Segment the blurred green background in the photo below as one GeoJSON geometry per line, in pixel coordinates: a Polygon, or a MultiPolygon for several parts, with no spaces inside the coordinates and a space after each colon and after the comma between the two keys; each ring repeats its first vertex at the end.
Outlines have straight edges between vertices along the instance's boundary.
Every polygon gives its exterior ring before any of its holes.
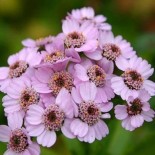
{"type": "MultiPolygon", "coordinates": [[[[19,51],[22,48],[21,41],[28,37],[36,39],[40,37],[44,37],[50,35],[55,35],[61,31],[61,21],[66,15],[69,12],[73,9],[91,5],[95,10],[97,14],[103,14],[109,19],[106,21],[112,25],[114,34],[117,35],[121,34],[123,37],[129,41],[137,52],[139,56],[148,60],[155,68],[155,4],[154,0],[104,0],[34,0],[0,0],[0,66],[7,66],[7,58],[9,55],[19,51]]],[[[132,155],[155,155],[155,121],[150,123],[146,123],[140,128],[132,132],[125,131],[121,126],[120,121],[114,119],[114,115],[112,110],[112,119],[106,121],[110,130],[110,134],[101,141],[97,141],[92,144],[81,143],[77,140],[70,140],[61,135],[54,146],[49,149],[43,148],[41,155],[132,155]]],[[[6,119],[4,115],[2,107],[0,103],[0,124],[6,124],[6,119]]],[[[0,155],[6,150],[6,144],[0,143],[0,155]]],[[[155,96],[150,100],[153,109],[155,109],[155,96]]],[[[155,81],[155,74],[150,78],[155,81]]],[[[114,103],[119,103],[120,99],[114,101],[114,103]]],[[[3,95],[0,93],[0,102],[3,95]]]]}

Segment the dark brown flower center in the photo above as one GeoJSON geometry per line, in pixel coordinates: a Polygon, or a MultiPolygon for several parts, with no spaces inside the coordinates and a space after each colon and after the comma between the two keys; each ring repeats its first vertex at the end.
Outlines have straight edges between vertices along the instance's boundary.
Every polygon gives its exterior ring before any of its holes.
{"type": "Polygon", "coordinates": [[[28,106],[32,105],[33,104],[37,104],[39,102],[40,98],[39,94],[33,89],[31,88],[26,88],[26,89],[22,91],[20,98],[20,105],[23,110],[27,110],[28,106]]]}
{"type": "Polygon", "coordinates": [[[45,111],[43,116],[44,124],[46,128],[47,129],[51,131],[53,130],[55,131],[59,131],[63,124],[65,117],[65,116],[64,112],[60,109],[58,105],[53,104],[49,106],[45,111]]]}
{"type": "Polygon", "coordinates": [[[54,95],[56,96],[63,87],[70,91],[71,91],[71,90],[73,86],[73,79],[71,75],[70,74],[70,73],[63,71],[59,72],[54,73],[49,82],[49,86],[52,91],[53,95],[54,95]]]}
{"type": "Polygon", "coordinates": [[[136,71],[134,70],[129,69],[123,73],[122,76],[124,80],[124,82],[128,87],[129,89],[133,89],[138,90],[142,87],[143,83],[143,79],[141,75],[136,71]]]}
{"type": "Polygon", "coordinates": [[[129,115],[135,115],[140,114],[142,110],[142,106],[141,101],[137,98],[135,99],[134,100],[134,101],[129,103],[132,104],[127,106],[127,111],[129,115]]]}
{"type": "Polygon", "coordinates": [[[99,87],[103,87],[105,83],[106,74],[104,70],[100,67],[98,65],[94,65],[90,67],[87,71],[87,75],[88,75],[90,80],[95,83],[96,86],[99,87]]]}
{"type": "Polygon", "coordinates": [[[18,61],[16,62],[10,66],[9,74],[10,78],[15,78],[19,77],[24,73],[25,73],[27,69],[29,66],[26,62],[22,61],[18,61]]]}
{"type": "Polygon", "coordinates": [[[90,126],[92,126],[98,122],[101,116],[101,112],[97,106],[94,102],[86,102],[88,103],[82,102],[84,103],[79,104],[79,117],[82,121],[86,123],[90,126]]]}
{"type": "Polygon", "coordinates": [[[121,52],[120,48],[116,45],[111,43],[106,43],[108,44],[104,44],[103,48],[102,46],[103,54],[102,52],[103,57],[105,57],[109,60],[110,60],[114,61],[121,53],[121,52]]]}
{"type": "Polygon", "coordinates": [[[71,33],[67,35],[64,44],[65,42],[65,47],[68,48],[74,47],[75,48],[79,48],[84,44],[86,40],[82,33],[74,32],[71,33]]]}
{"type": "Polygon", "coordinates": [[[20,129],[15,129],[17,130],[12,131],[10,139],[8,146],[8,148],[12,150],[17,153],[20,153],[26,150],[29,144],[28,143],[28,139],[26,134],[20,129]]]}
{"type": "Polygon", "coordinates": [[[49,54],[47,54],[44,60],[44,62],[53,63],[59,61],[57,60],[61,60],[65,58],[65,53],[60,51],[56,51],[56,52],[49,54]]]}

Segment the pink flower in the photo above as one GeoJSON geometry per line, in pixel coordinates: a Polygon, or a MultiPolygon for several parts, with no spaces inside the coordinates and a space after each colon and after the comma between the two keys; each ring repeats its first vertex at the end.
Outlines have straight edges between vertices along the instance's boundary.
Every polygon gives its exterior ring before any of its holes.
{"type": "Polygon", "coordinates": [[[10,114],[8,117],[8,124],[9,126],[4,125],[0,125],[0,141],[4,142],[8,142],[7,148],[9,149],[3,154],[6,155],[40,155],[40,149],[39,145],[31,141],[30,137],[25,129],[26,128],[22,128],[22,120],[18,113],[13,113],[15,114],[10,114]]]}
{"type": "Polygon", "coordinates": [[[32,71],[32,67],[36,66],[36,65],[40,64],[41,60],[41,55],[38,53],[37,53],[36,49],[25,48],[20,51],[20,52],[9,57],[8,60],[9,67],[1,67],[0,70],[0,90],[4,92],[5,92],[7,88],[8,88],[10,83],[11,83],[13,79],[17,80],[26,76],[29,77],[31,76],[33,72],[32,71]]]}
{"type": "Polygon", "coordinates": [[[154,116],[155,112],[151,109],[150,108],[150,104],[148,102],[149,98],[150,100],[150,96],[145,90],[141,90],[139,93],[138,97],[129,97],[129,99],[127,101],[127,105],[119,105],[115,106],[115,117],[120,120],[122,120],[122,125],[126,130],[133,131],[134,129],[139,127],[142,126],[143,122],[145,121],[149,122],[153,121],[154,116]]]}
{"type": "Polygon", "coordinates": [[[88,57],[95,60],[99,60],[103,57],[107,58],[110,61],[119,61],[119,58],[122,57],[127,58],[125,59],[131,58],[135,55],[135,51],[133,51],[133,49],[130,44],[130,43],[123,39],[122,36],[120,36],[114,37],[113,33],[110,31],[101,31],[99,34],[99,47],[101,47],[97,49],[96,52],[92,53],[86,53],[87,57],[88,57]]]}
{"type": "Polygon", "coordinates": [[[83,59],[83,61],[79,64],[74,65],[74,69],[72,70],[72,74],[74,74],[74,85],[80,84],[81,82],[85,82],[90,81],[94,83],[96,85],[97,89],[97,98],[98,102],[106,102],[112,98],[114,97],[114,93],[112,88],[111,87],[111,80],[114,67],[112,62],[110,62],[103,58],[103,59],[99,61],[96,63],[93,62],[88,59],[83,59]]]}
{"type": "Polygon", "coordinates": [[[99,15],[95,16],[95,12],[94,12],[93,8],[89,7],[84,7],[84,8],[72,10],[72,12],[68,14],[69,15],[65,18],[75,20],[79,22],[80,23],[82,23],[86,21],[89,21],[95,24],[96,27],[101,30],[107,30],[105,31],[111,30],[111,25],[110,25],[107,23],[105,23],[106,19],[106,17],[102,15],[99,15]]]}
{"type": "Polygon", "coordinates": [[[98,44],[97,40],[98,36],[98,32],[96,28],[95,29],[94,24],[90,24],[90,22],[85,22],[80,25],[79,23],[74,20],[66,20],[64,21],[62,26],[63,32],[65,36],[64,37],[64,42],[65,46],[67,49],[72,48],[74,48],[76,52],[84,52],[84,53],[88,52],[92,52],[97,48],[98,44]]]}
{"type": "Polygon", "coordinates": [[[21,117],[24,117],[25,113],[29,107],[30,105],[35,104],[41,104],[40,94],[38,93],[37,92],[33,87],[30,80],[26,78],[24,80],[24,78],[17,81],[18,80],[15,80],[11,83],[6,92],[7,92],[7,95],[3,97],[3,101],[4,111],[8,114],[16,112],[20,112],[21,113],[21,117]]]}
{"type": "Polygon", "coordinates": [[[72,91],[71,90],[73,86],[73,78],[70,73],[63,69],[62,71],[62,68],[64,68],[61,63],[60,68],[56,66],[55,65],[53,69],[52,68],[46,67],[38,68],[35,72],[35,76],[33,80],[33,86],[37,92],[42,93],[51,93],[55,96],[57,96],[57,95],[63,87],[70,91],[72,91]],[[59,71],[55,71],[52,69],[58,70],[59,71]]]}
{"type": "Polygon", "coordinates": [[[122,58],[117,61],[117,65],[120,70],[124,71],[122,75],[119,77],[113,77],[111,81],[112,81],[112,87],[117,95],[119,95],[123,98],[121,99],[128,99],[129,96],[137,96],[137,95],[141,89],[145,89],[151,96],[154,95],[155,95],[155,83],[147,79],[153,74],[154,70],[151,66],[146,60],[142,60],[142,58],[141,58],[136,57],[136,56],[129,60],[126,60],[122,58]]]}
{"type": "Polygon", "coordinates": [[[112,109],[113,105],[111,102],[107,103],[100,103],[96,101],[97,91],[95,84],[87,82],[82,84],[78,87],[77,88],[73,88],[72,93],[73,100],[74,100],[77,105],[77,108],[75,117],[73,121],[71,122],[70,127],[71,130],[76,137],[81,141],[87,142],[91,143],[95,141],[95,139],[101,140],[104,137],[109,133],[109,130],[107,126],[103,120],[105,118],[110,118],[110,114],[106,113],[112,109]]]}
{"type": "Polygon", "coordinates": [[[42,59],[43,59],[41,64],[38,66],[44,66],[44,67],[53,65],[54,66],[56,64],[66,63],[67,64],[70,59],[71,58],[67,56],[66,53],[64,46],[64,41],[61,36],[63,35],[60,34],[56,37],[55,38],[51,44],[47,44],[45,47],[45,51],[42,52],[42,59]]]}
{"type": "Polygon", "coordinates": [[[32,48],[37,48],[37,50],[38,52],[45,51],[45,46],[53,42],[54,38],[53,36],[47,36],[49,37],[42,38],[36,39],[38,40],[29,39],[29,38],[22,41],[22,43],[25,47],[32,48]]]}
{"type": "Polygon", "coordinates": [[[38,105],[31,105],[27,113],[26,121],[27,121],[26,125],[27,127],[26,128],[29,133],[30,136],[37,137],[37,142],[43,146],[50,147],[56,142],[56,131],[57,131],[61,130],[64,135],[69,138],[74,138],[75,136],[71,133],[68,125],[73,117],[74,117],[74,109],[70,93],[65,89],[62,89],[58,95],[55,101],[55,103],[51,103],[46,109],[44,109],[38,105]]]}

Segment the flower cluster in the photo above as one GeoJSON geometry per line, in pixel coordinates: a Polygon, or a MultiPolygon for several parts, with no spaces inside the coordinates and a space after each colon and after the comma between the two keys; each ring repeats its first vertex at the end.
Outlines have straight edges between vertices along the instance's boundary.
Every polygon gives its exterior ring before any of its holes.
{"type": "Polygon", "coordinates": [[[144,121],[149,122],[153,120],[155,112],[152,110],[148,101],[151,97],[155,95],[155,83],[147,79],[152,75],[154,70],[148,62],[137,56],[130,44],[120,36],[114,36],[111,30],[111,26],[106,23],[106,17],[99,15],[95,16],[93,8],[87,8],[77,9],[68,14],[62,25],[62,32],[56,36],[51,36],[37,40],[29,39],[22,41],[23,46],[22,50],[8,58],[8,67],[0,67],[0,91],[6,95],[2,98],[5,115],[8,120],[8,126],[4,125],[0,125],[0,141],[4,142],[8,142],[8,149],[4,155],[40,155],[40,150],[39,145],[46,147],[50,147],[55,144],[57,137],[57,133],[61,131],[64,136],[71,139],[76,138],[81,141],[91,143],[96,140],[100,140],[109,133],[108,127],[104,120],[111,118],[109,112],[113,107],[112,99],[118,94],[124,100],[124,104],[114,106],[115,117],[122,121],[122,126],[127,130],[131,131],[142,125],[144,121]],[[121,75],[115,75],[114,70],[120,70],[121,75]],[[32,136],[36,138],[37,143],[31,141],[32,136]]]}

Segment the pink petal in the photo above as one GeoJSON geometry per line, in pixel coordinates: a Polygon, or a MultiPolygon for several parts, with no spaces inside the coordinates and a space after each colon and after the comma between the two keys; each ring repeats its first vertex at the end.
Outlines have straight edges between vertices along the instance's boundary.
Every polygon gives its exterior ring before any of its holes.
{"type": "Polygon", "coordinates": [[[108,126],[103,122],[105,121],[99,120],[99,122],[94,125],[96,139],[100,140],[108,134],[109,134],[109,131],[108,126]]]}
{"type": "Polygon", "coordinates": [[[44,147],[51,147],[53,144],[54,146],[54,144],[56,141],[56,133],[53,131],[51,131],[45,130],[41,135],[37,137],[37,140],[38,144],[42,145],[44,147]]]}
{"type": "Polygon", "coordinates": [[[131,123],[131,119],[132,118],[128,117],[122,121],[122,127],[126,129],[127,130],[132,131],[136,128],[132,126],[131,123]]]}
{"type": "Polygon", "coordinates": [[[150,100],[150,98],[151,98],[149,93],[145,90],[141,90],[139,93],[139,94],[138,98],[142,100],[140,101],[146,102],[150,100]]]}
{"type": "Polygon", "coordinates": [[[26,39],[22,41],[22,44],[27,47],[35,47],[36,45],[35,41],[31,39],[26,39]]]}
{"type": "Polygon", "coordinates": [[[29,151],[31,155],[40,155],[40,148],[38,144],[36,143],[32,143],[28,148],[29,151]]]}
{"type": "Polygon", "coordinates": [[[11,130],[8,126],[4,125],[0,125],[0,141],[5,142],[9,142],[11,131],[11,130]]]}
{"type": "Polygon", "coordinates": [[[48,86],[47,84],[39,83],[41,84],[37,84],[33,85],[34,88],[37,92],[42,93],[51,93],[51,91],[48,86]]]}
{"type": "Polygon", "coordinates": [[[3,154],[6,155],[19,155],[17,153],[12,151],[13,150],[8,150],[3,154]]]}
{"type": "Polygon", "coordinates": [[[136,116],[132,116],[131,119],[131,125],[136,128],[142,126],[142,125],[144,121],[143,117],[140,115],[134,115],[136,116]]]}
{"type": "Polygon", "coordinates": [[[35,75],[38,80],[42,83],[46,83],[44,84],[48,83],[49,80],[51,76],[52,71],[50,69],[46,68],[39,68],[39,69],[35,71],[35,75]]]}
{"type": "Polygon", "coordinates": [[[72,88],[71,94],[73,99],[76,103],[81,103],[82,101],[82,99],[79,92],[76,88],[72,88]]]}
{"type": "Polygon", "coordinates": [[[78,78],[83,81],[88,81],[89,79],[88,75],[87,77],[87,72],[85,68],[79,64],[77,64],[73,67],[75,68],[75,73],[78,78]]]}
{"type": "Polygon", "coordinates": [[[7,78],[9,74],[9,68],[7,67],[1,67],[0,70],[0,80],[3,80],[7,78]]]}
{"type": "Polygon", "coordinates": [[[101,51],[99,50],[97,50],[93,52],[85,52],[85,55],[89,58],[95,60],[101,60],[102,58],[101,51]]]}
{"type": "Polygon", "coordinates": [[[70,127],[72,120],[69,119],[65,119],[63,126],[61,128],[62,133],[68,138],[73,139],[71,138],[75,138],[75,136],[71,131],[70,127]]]}
{"type": "Polygon", "coordinates": [[[89,100],[93,101],[95,99],[96,95],[97,89],[94,83],[90,82],[92,83],[87,82],[80,85],[80,94],[84,101],[91,101],[89,100]]]}
{"type": "Polygon", "coordinates": [[[9,128],[10,126],[12,130],[16,129],[17,128],[21,128],[23,124],[23,116],[21,112],[14,112],[16,113],[9,114],[8,117],[8,122],[9,128]]]}
{"type": "Polygon", "coordinates": [[[88,131],[88,125],[80,120],[78,119],[74,119],[76,120],[73,120],[70,126],[71,132],[76,136],[82,137],[86,135],[88,131]]]}
{"type": "Polygon", "coordinates": [[[120,120],[122,120],[126,118],[127,118],[128,114],[127,111],[127,107],[124,105],[118,105],[116,106],[115,107],[115,117],[120,120]]]}
{"type": "Polygon", "coordinates": [[[129,69],[129,64],[128,60],[127,60],[124,58],[122,57],[120,57],[116,59],[116,65],[120,70],[125,71],[128,67],[129,69]]]}
{"type": "Polygon", "coordinates": [[[143,102],[145,103],[141,103],[143,104],[142,109],[144,111],[149,111],[150,109],[150,104],[147,102],[143,102]]]}
{"type": "Polygon", "coordinates": [[[45,126],[43,124],[37,125],[29,125],[29,123],[26,127],[27,130],[30,136],[34,137],[39,136],[42,132],[43,134],[44,129],[45,131],[45,126]]]}
{"type": "Polygon", "coordinates": [[[29,111],[28,109],[26,118],[27,122],[33,125],[40,125],[38,124],[42,123],[42,116],[44,112],[44,110],[41,106],[37,105],[33,105],[29,106],[29,111]]]}
{"type": "Polygon", "coordinates": [[[100,105],[100,109],[102,112],[106,112],[110,111],[113,107],[113,103],[111,102],[107,102],[105,103],[101,103],[100,105]]]}
{"type": "Polygon", "coordinates": [[[155,111],[151,109],[150,110],[146,112],[147,111],[142,111],[141,115],[142,115],[145,121],[149,122],[153,121],[153,119],[155,115],[155,111]]]}
{"type": "Polygon", "coordinates": [[[89,127],[88,130],[87,134],[83,137],[82,138],[84,142],[93,143],[95,140],[95,131],[93,127],[89,127]]]}

